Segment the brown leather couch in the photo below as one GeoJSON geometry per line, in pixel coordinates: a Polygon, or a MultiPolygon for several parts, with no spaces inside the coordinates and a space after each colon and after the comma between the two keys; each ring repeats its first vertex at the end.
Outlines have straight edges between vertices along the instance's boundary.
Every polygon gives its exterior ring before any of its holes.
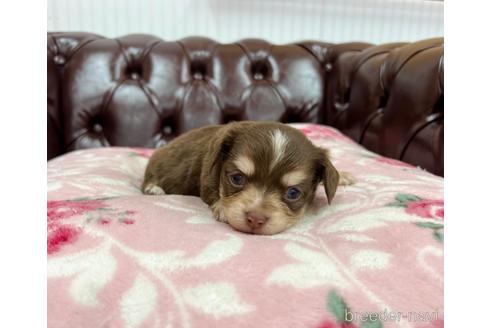
{"type": "Polygon", "coordinates": [[[443,177],[444,90],[443,39],[438,38],[412,43],[395,43],[374,46],[366,43],[333,44],[314,41],[309,41],[286,45],[274,45],[262,40],[250,39],[231,44],[221,44],[206,38],[192,37],[177,41],[165,41],[149,35],[131,35],[113,39],[86,33],[48,33],[47,52],[48,88],[48,159],[72,150],[94,147],[113,146],[156,147],[189,130],[208,124],[225,123],[234,120],[269,120],[285,122],[313,122],[334,126],[367,148],[380,154],[416,165],[443,177]]]}

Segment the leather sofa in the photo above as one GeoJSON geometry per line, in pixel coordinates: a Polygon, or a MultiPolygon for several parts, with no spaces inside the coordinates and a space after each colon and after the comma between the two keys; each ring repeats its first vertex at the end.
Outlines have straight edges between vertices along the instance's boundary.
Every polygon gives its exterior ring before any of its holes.
{"type": "Polygon", "coordinates": [[[48,159],[76,149],[111,146],[157,147],[168,142],[180,134],[203,125],[223,123],[236,120],[268,120],[286,122],[313,122],[335,127],[371,151],[418,166],[440,176],[444,176],[444,89],[443,38],[437,38],[411,43],[395,43],[379,45],[364,43],[350,43],[336,44],[313,41],[284,45],[274,45],[263,40],[249,39],[223,45],[207,38],[191,37],[176,41],[165,41],[151,35],[130,35],[114,39],[87,33],[56,33],[47,34],[48,105],[47,109],[48,159]]]}

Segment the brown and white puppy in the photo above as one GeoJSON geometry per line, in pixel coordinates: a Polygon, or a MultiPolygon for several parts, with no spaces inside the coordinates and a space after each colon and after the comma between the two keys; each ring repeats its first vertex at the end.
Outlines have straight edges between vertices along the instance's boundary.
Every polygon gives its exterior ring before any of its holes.
{"type": "Polygon", "coordinates": [[[299,131],[287,125],[279,123],[246,121],[213,126],[208,126],[194,130],[180,136],[165,146],[156,150],[150,159],[146,170],[142,190],[146,194],[176,194],[200,196],[202,200],[210,206],[216,218],[220,221],[229,223],[233,228],[243,232],[268,235],[278,233],[294,225],[302,216],[314,197],[317,186],[323,182],[328,202],[332,201],[339,183],[340,175],[330,161],[326,150],[315,146],[299,131]]]}

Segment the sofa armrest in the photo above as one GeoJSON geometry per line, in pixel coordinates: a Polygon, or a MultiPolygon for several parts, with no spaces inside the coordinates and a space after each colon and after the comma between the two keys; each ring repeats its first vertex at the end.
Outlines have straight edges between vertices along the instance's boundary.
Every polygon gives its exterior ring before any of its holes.
{"type": "Polygon", "coordinates": [[[61,118],[60,116],[62,112],[60,107],[59,87],[57,69],[55,60],[56,52],[56,45],[51,35],[48,35],[47,46],[48,44],[47,55],[47,158],[48,160],[57,156],[63,153],[63,144],[61,118]]]}
{"type": "Polygon", "coordinates": [[[66,124],[65,124],[67,113],[63,95],[72,91],[64,89],[65,85],[63,78],[66,68],[66,64],[70,61],[71,57],[85,45],[93,41],[101,38],[101,36],[95,34],[82,32],[54,32],[48,33],[47,46],[47,78],[48,82],[47,99],[47,142],[48,146],[47,153],[48,160],[64,153],[68,151],[66,140],[66,124]]]}
{"type": "Polygon", "coordinates": [[[444,47],[442,37],[413,43],[395,43],[366,48],[359,51],[345,52],[334,58],[332,74],[328,76],[325,90],[327,102],[325,110],[326,114],[325,124],[332,125],[369,149],[382,155],[401,160],[420,167],[438,175],[444,176],[444,67],[443,63],[444,47]]]}

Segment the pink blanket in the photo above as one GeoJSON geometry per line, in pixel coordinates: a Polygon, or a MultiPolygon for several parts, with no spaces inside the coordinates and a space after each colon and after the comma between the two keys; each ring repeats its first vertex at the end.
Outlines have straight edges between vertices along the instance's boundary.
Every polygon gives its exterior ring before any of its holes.
{"type": "Polygon", "coordinates": [[[209,209],[199,198],[179,195],[145,196],[138,191],[151,149],[103,148],[72,152],[48,162],[48,326],[53,327],[303,327],[323,328],[346,327],[443,327],[443,180],[418,168],[376,155],[353,142],[336,130],[316,125],[292,124],[300,129],[316,144],[331,149],[334,164],[339,170],[351,172],[359,181],[354,185],[339,188],[331,206],[327,204],[321,186],[311,211],[297,225],[283,233],[272,236],[249,235],[234,231],[226,224],[215,221],[209,209]]]}

